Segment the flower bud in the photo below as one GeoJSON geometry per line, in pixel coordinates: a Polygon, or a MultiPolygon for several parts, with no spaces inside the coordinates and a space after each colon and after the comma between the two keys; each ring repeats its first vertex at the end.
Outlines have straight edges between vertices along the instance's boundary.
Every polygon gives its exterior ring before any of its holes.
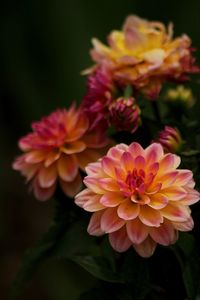
{"type": "Polygon", "coordinates": [[[165,126],[164,130],[160,131],[158,135],[158,137],[156,141],[162,145],[165,152],[168,152],[175,153],[179,151],[183,143],[183,141],[180,133],[178,129],[169,126],[165,126]]]}
{"type": "Polygon", "coordinates": [[[127,98],[121,97],[120,97],[110,105],[109,110],[109,122],[115,127],[117,131],[128,131],[132,133],[136,131],[141,122],[140,117],[140,109],[139,107],[136,103],[134,98],[132,97],[127,98]]]}
{"type": "Polygon", "coordinates": [[[176,104],[181,104],[183,107],[188,108],[192,107],[194,105],[195,101],[194,97],[191,90],[192,89],[186,88],[182,85],[178,85],[175,89],[168,89],[168,90],[165,97],[167,102],[173,103],[176,104]]]}

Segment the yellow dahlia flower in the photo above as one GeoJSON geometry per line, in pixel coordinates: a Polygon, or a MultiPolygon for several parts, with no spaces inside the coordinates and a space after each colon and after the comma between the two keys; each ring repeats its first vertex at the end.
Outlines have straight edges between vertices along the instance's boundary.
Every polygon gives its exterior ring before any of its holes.
{"type": "MultiPolygon", "coordinates": [[[[119,84],[126,85],[131,84],[135,89],[143,92],[151,98],[156,98],[161,88],[163,82],[168,79],[182,81],[187,79],[189,73],[199,72],[199,68],[194,65],[194,59],[192,56],[191,41],[189,37],[185,34],[179,37],[173,39],[173,27],[170,23],[167,29],[161,22],[151,22],[133,15],[128,16],[121,31],[113,30],[108,37],[108,47],[95,38],[92,41],[94,47],[91,51],[92,59],[97,63],[96,68],[101,67],[106,67],[112,71],[113,80],[119,84]]],[[[91,71],[95,69],[94,67],[91,71]]]]}

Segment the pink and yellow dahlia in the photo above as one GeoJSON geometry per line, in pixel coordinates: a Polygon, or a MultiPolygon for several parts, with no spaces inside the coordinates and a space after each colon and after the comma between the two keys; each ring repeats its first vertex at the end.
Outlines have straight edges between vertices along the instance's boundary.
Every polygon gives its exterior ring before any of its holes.
{"type": "Polygon", "coordinates": [[[178,231],[190,231],[193,227],[193,221],[189,206],[200,199],[200,194],[194,188],[195,185],[192,172],[188,170],[177,169],[180,163],[180,158],[174,154],[164,154],[161,144],[154,143],[144,149],[137,143],[133,143],[129,146],[124,144],[120,144],[110,149],[106,156],[94,163],[89,164],[86,168],[88,176],[83,180],[87,187],[76,196],[75,203],[84,209],[93,213],[88,228],[88,232],[92,235],[99,236],[107,233],[111,244],[114,249],[119,252],[125,251],[132,245],[139,254],[144,257],[149,257],[154,253],[157,243],[163,245],[173,244],[177,239],[178,235],[178,231]]]}
{"type": "Polygon", "coordinates": [[[20,171],[26,177],[27,181],[31,181],[31,186],[36,198],[40,200],[48,200],[54,193],[58,183],[66,195],[72,197],[81,189],[82,181],[79,169],[84,170],[86,165],[90,162],[96,161],[103,153],[103,149],[108,142],[108,140],[100,129],[93,132],[90,130],[88,118],[81,109],[76,110],[73,104],[69,110],[61,109],[54,112],[48,116],[43,118],[38,122],[32,124],[33,132],[20,139],[19,144],[20,149],[25,153],[18,157],[13,164],[13,168],[20,171]]]}
{"type": "MultiPolygon", "coordinates": [[[[162,22],[150,22],[133,15],[126,18],[122,31],[113,30],[108,37],[108,47],[95,38],[92,41],[94,47],[91,51],[92,59],[97,63],[96,68],[102,67],[109,69],[112,73],[113,81],[124,86],[131,84],[135,89],[143,92],[149,97],[153,99],[157,97],[163,82],[167,80],[185,81],[190,73],[200,72],[200,69],[194,65],[195,60],[192,55],[191,42],[190,38],[185,34],[177,38],[173,39],[173,28],[171,23],[167,29],[162,22]]],[[[92,73],[95,68],[92,68],[91,71],[92,73]]]]}

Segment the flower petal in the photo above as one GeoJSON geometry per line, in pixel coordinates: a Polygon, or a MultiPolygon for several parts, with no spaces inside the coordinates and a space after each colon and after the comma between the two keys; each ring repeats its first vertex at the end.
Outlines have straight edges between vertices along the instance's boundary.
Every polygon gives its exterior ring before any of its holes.
{"type": "Polygon", "coordinates": [[[90,220],[87,230],[90,235],[99,236],[103,235],[104,234],[104,230],[103,232],[100,226],[102,214],[105,212],[103,211],[99,211],[94,213],[93,214],[90,220]]]}
{"type": "Polygon", "coordinates": [[[49,199],[53,196],[54,193],[56,188],[56,184],[54,184],[48,188],[42,188],[39,184],[37,179],[35,180],[34,180],[33,184],[33,188],[34,194],[37,199],[41,201],[45,201],[49,199]]]}
{"type": "Polygon", "coordinates": [[[87,189],[86,189],[82,191],[77,195],[76,195],[75,199],[75,203],[79,206],[86,210],[86,211],[93,212],[104,209],[105,207],[100,202],[100,200],[101,196],[99,195],[94,194],[91,190],[87,189]]]}
{"type": "Polygon", "coordinates": [[[101,229],[106,233],[110,233],[116,231],[122,227],[125,223],[125,221],[119,218],[118,213],[117,215],[117,210],[114,208],[110,208],[106,209],[102,216],[101,221],[101,229]]]}
{"type": "Polygon", "coordinates": [[[42,161],[46,158],[47,154],[46,151],[33,150],[31,151],[27,153],[26,152],[25,158],[25,162],[35,164],[33,163],[38,163],[42,161]]]}
{"type": "Polygon", "coordinates": [[[173,224],[174,228],[180,231],[191,231],[193,229],[194,225],[194,223],[192,217],[190,217],[184,222],[173,222],[173,224]]]}
{"type": "Polygon", "coordinates": [[[120,165],[126,172],[134,170],[133,169],[134,165],[134,161],[132,155],[128,152],[124,152],[121,157],[120,164],[120,165]]]}
{"type": "Polygon", "coordinates": [[[155,183],[153,182],[148,188],[148,190],[146,192],[147,195],[152,195],[157,193],[161,190],[162,186],[162,183],[158,182],[159,183],[155,183]]]}
{"type": "Polygon", "coordinates": [[[145,168],[145,162],[146,164],[144,157],[142,156],[137,156],[134,161],[134,165],[137,170],[143,169],[142,170],[145,168]]]}
{"type": "Polygon", "coordinates": [[[82,180],[80,175],[79,172],[72,182],[68,182],[64,181],[61,179],[60,180],[60,184],[63,191],[66,195],[72,198],[79,192],[82,186],[82,180]]]}
{"type": "Polygon", "coordinates": [[[84,142],[80,141],[76,141],[69,143],[65,143],[63,147],[61,147],[61,151],[65,153],[65,154],[69,154],[78,153],[84,151],[86,148],[86,144],[84,142]]]}
{"type": "Polygon", "coordinates": [[[143,156],[145,152],[144,151],[144,150],[139,143],[134,142],[129,146],[128,150],[134,158],[138,156],[143,156]]]}
{"type": "Polygon", "coordinates": [[[178,172],[175,183],[177,185],[183,186],[187,184],[189,182],[190,182],[193,177],[193,173],[189,170],[185,170],[181,169],[183,170],[178,170],[178,172]]]}
{"type": "Polygon", "coordinates": [[[158,210],[164,207],[168,204],[168,198],[164,195],[160,193],[155,193],[157,194],[151,195],[150,199],[151,199],[150,203],[148,204],[151,208],[155,209],[159,209],[158,210]]]}
{"type": "Polygon", "coordinates": [[[83,206],[83,207],[86,211],[93,212],[101,210],[105,208],[105,206],[100,203],[100,195],[92,195],[94,196],[90,197],[88,201],[86,201],[84,205],[83,206]]]}
{"type": "Polygon", "coordinates": [[[147,237],[142,243],[138,245],[134,244],[133,246],[137,253],[141,256],[145,258],[152,256],[156,248],[156,244],[157,245],[150,237],[147,237]]]}
{"type": "Polygon", "coordinates": [[[184,188],[187,192],[187,193],[186,197],[180,200],[179,199],[179,204],[186,205],[191,205],[199,201],[200,199],[200,193],[197,191],[193,189],[184,187],[184,188]]]}
{"type": "Polygon", "coordinates": [[[119,191],[119,187],[116,181],[117,180],[115,180],[111,178],[102,178],[100,179],[99,180],[99,184],[101,188],[107,191],[119,192],[117,191],[119,191]]]}
{"type": "Polygon", "coordinates": [[[98,177],[96,178],[101,177],[105,177],[106,175],[103,171],[101,165],[101,164],[98,160],[98,162],[89,163],[85,169],[86,172],[89,176],[98,177]]]}
{"type": "Polygon", "coordinates": [[[178,156],[174,154],[169,153],[165,155],[164,154],[163,158],[160,159],[159,164],[159,172],[164,173],[165,173],[169,170],[173,170],[177,168],[180,164],[181,161],[179,156],[178,156]]]}
{"type": "Polygon", "coordinates": [[[177,229],[176,231],[173,226],[170,222],[164,222],[164,223],[159,226],[161,227],[156,228],[152,228],[150,232],[150,235],[153,240],[158,243],[166,246],[175,243],[178,237],[177,229]]]}
{"type": "Polygon", "coordinates": [[[158,143],[154,143],[152,144],[145,149],[145,158],[147,163],[150,164],[157,162],[163,155],[164,154],[162,146],[158,143]]]}
{"type": "Polygon", "coordinates": [[[68,131],[68,132],[67,136],[65,140],[67,143],[76,141],[83,136],[86,131],[88,128],[89,124],[88,119],[85,115],[77,113],[76,114],[72,114],[69,118],[69,113],[68,111],[68,115],[66,127],[68,131]]]}
{"type": "Polygon", "coordinates": [[[89,176],[86,176],[83,181],[86,186],[95,193],[100,194],[104,194],[106,192],[105,189],[104,189],[100,186],[99,181],[101,179],[89,176]]]}
{"type": "Polygon", "coordinates": [[[105,173],[109,176],[113,178],[116,178],[115,167],[115,161],[112,159],[106,156],[102,158],[101,163],[103,169],[105,173]]]}
{"type": "Polygon", "coordinates": [[[132,244],[127,235],[126,228],[125,226],[116,231],[109,234],[109,241],[111,245],[116,251],[122,253],[120,252],[125,252],[131,245],[132,244]]]}
{"type": "Polygon", "coordinates": [[[148,227],[146,226],[137,218],[138,219],[132,220],[126,223],[127,233],[129,238],[132,242],[132,243],[136,244],[140,244],[147,238],[149,231],[148,227]]]}
{"type": "Polygon", "coordinates": [[[49,167],[52,163],[59,159],[60,155],[60,152],[56,151],[50,151],[52,152],[48,152],[50,153],[46,156],[44,164],[45,167],[49,167]]]}
{"type": "Polygon", "coordinates": [[[152,208],[146,205],[145,206],[141,206],[140,209],[139,219],[143,222],[142,223],[148,226],[153,226],[157,227],[161,225],[159,224],[163,222],[163,218],[159,211],[152,208]]]}
{"type": "Polygon", "coordinates": [[[181,199],[182,199],[187,196],[187,192],[186,191],[184,188],[177,186],[175,186],[171,185],[173,186],[163,189],[161,189],[161,193],[165,195],[170,201],[177,201],[181,199]]]}
{"type": "Polygon", "coordinates": [[[84,204],[86,204],[84,203],[88,201],[90,197],[95,195],[96,194],[89,189],[87,188],[78,193],[75,197],[75,201],[76,205],[81,206],[79,207],[83,207],[84,204]]]}
{"type": "Polygon", "coordinates": [[[162,189],[167,188],[173,185],[173,184],[176,180],[178,173],[177,171],[170,171],[172,172],[167,172],[161,175],[156,178],[159,182],[162,182],[162,189]]]}
{"type": "Polygon", "coordinates": [[[116,161],[120,161],[122,155],[126,150],[127,152],[128,146],[122,143],[120,144],[119,144],[113,147],[108,150],[107,157],[109,157],[116,161]]]}
{"type": "Polygon", "coordinates": [[[58,173],[61,179],[65,181],[69,182],[73,181],[76,176],[77,176],[78,170],[77,162],[76,161],[75,156],[71,155],[62,155],[57,162],[58,173]]]}
{"type": "Polygon", "coordinates": [[[107,207],[113,207],[117,206],[125,199],[121,193],[113,192],[107,192],[101,197],[100,202],[101,204],[107,207]]]}
{"type": "Polygon", "coordinates": [[[57,174],[56,165],[54,164],[50,166],[46,168],[47,167],[41,167],[38,174],[38,180],[40,187],[44,188],[48,188],[52,186],[55,182],[57,178],[57,174]]]}
{"type": "Polygon", "coordinates": [[[170,220],[170,221],[179,222],[183,222],[187,220],[190,216],[190,211],[189,207],[182,205],[175,205],[174,201],[172,205],[171,201],[167,206],[160,210],[160,212],[162,215],[164,217],[170,220]]]}
{"type": "Polygon", "coordinates": [[[119,205],[119,206],[117,210],[118,215],[121,219],[126,220],[131,220],[135,219],[138,215],[140,211],[140,206],[137,204],[132,202],[128,199],[119,205]]]}

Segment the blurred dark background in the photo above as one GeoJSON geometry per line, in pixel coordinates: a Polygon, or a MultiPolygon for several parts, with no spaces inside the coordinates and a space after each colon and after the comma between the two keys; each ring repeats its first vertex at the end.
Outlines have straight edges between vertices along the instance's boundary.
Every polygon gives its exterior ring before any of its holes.
{"type": "MultiPolygon", "coordinates": [[[[28,194],[23,178],[16,172],[11,169],[11,164],[15,156],[20,153],[17,146],[18,139],[29,131],[31,122],[39,119],[58,107],[68,106],[73,100],[80,101],[85,91],[85,78],[79,75],[81,70],[91,65],[88,51],[91,47],[90,40],[95,36],[104,41],[110,30],[120,28],[126,15],[134,13],[151,20],[160,20],[166,24],[170,21],[174,22],[175,36],[185,32],[192,38],[194,47],[200,48],[200,0],[165,1],[147,0],[125,0],[121,1],[111,0],[68,0],[64,1],[34,0],[0,0],[0,38],[1,42],[0,59],[1,70],[0,113],[0,136],[1,140],[0,173],[1,200],[0,205],[0,299],[6,299],[6,294],[22,258],[24,251],[35,243],[47,229],[51,222],[53,211],[53,205],[52,201],[41,203],[34,199],[32,195],[28,194]]],[[[79,294],[94,284],[94,279],[88,274],[72,263],[66,262],[47,261],[39,270],[21,299],[75,300],[79,294]]],[[[195,84],[195,93],[198,93],[199,85],[195,84]]],[[[199,51],[195,56],[200,57],[199,51]]]]}

